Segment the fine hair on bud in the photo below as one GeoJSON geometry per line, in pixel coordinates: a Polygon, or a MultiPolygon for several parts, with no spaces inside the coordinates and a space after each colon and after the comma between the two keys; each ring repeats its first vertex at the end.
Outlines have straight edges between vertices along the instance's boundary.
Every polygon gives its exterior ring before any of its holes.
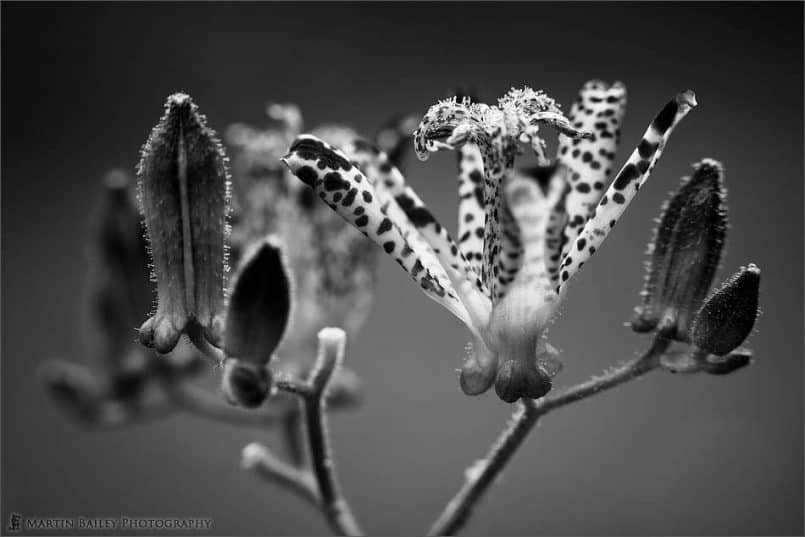
{"type": "Polygon", "coordinates": [[[633,329],[638,332],[660,331],[667,337],[685,342],[689,341],[689,332],[693,317],[710,289],[721,259],[727,226],[722,164],[712,159],[704,159],[694,165],[694,175],[683,179],[681,185],[665,204],[652,241],[649,245],[650,258],[642,293],[642,304],[636,308],[636,314],[631,323],[633,329]]]}
{"type": "Polygon", "coordinates": [[[153,346],[161,353],[168,353],[175,347],[181,335],[186,332],[192,337],[202,337],[215,346],[220,344],[221,323],[219,316],[223,306],[225,277],[227,270],[227,237],[230,193],[227,159],[215,132],[207,127],[206,120],[190,97],[182,92],[167,97],[165,113],[151,133],[142,149],[138,172],[138,194],[152,258],[153,273],[157,286],[157,311],[141,328],[141,342],[153,346]],[[187,330],[189,322],[197,325],[201,330],[187,330]]]}
{"type": "Polygon", "coordinates": [[[229,358],[224,361],[222,380],[222,390],[225,396],[230,403],[249,408],[259,407],[271,393],[273,382],[273,376],[270,370],[264,365],[240,361],[240,360],[229,358]]]}
{"type": "Polygon", "coordinates": [[[752,331],[758,312],[760,270],[754,263],[742,268],[724,283],[720,289],[707,299],[694,320],[692,331],[692,342],[701,349],[718,356],[724,356],[740,346],[752,331]]]}

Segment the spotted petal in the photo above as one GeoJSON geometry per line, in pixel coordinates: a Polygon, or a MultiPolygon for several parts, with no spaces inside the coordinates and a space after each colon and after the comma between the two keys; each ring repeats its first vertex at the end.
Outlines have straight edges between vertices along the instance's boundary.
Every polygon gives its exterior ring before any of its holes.
{"type": "Polygon", "coordinates": [[[310,135],[301,135],[295,140],[283,161],[299,179],[313,189],[323,201],[366,236],[382,247],[421,287],[428,296],[441,304],[474,331],[474,326],[470,316],[457,294],[443,268],[431,251],[422,247],[422,242],[408,240],[400,226],[407,226],[406,220],[395,218],[387,211],[388,205],[381,203],[375,188],[362,172],[339,150],[310,135]]]}
{"type": "Polygon", "coordinates": [[[396,166],[392,165],[386,154],[365,140],[357,139],[344,148],[345,155],[358,165],[372,182],[381,202],[390,216],[402,213],[406,219],[398,217],[393,220],[403,226],[410,236],[417,234],[425,241],[446,272],[458,294],[478,328],[485,326],[491,306],[488,297],[488,292],[481,279],[454,241],[444,226],[439,223],[415,191],[407,184],[402,174],[396,166]]]}
{"type": "Polygon", "coordinates": [[[663,107],[645,132],[641,141],[599,202],[592,216],[587,222],[563,260],[560,269],[561,277],[557,290],[561,291],[564,285],[599,248],[640,188],[645,183],[659,158],[674,128],[696,104],[695,94],[689,90],[680,93],[663,107]]]}
{"type": "Polygon", "coordinates": [[[459,170],[458,179],[458,189],[459,199],[457,236],[460,247],[468,261],[480,275],[482,267],[485,220],[484,168],[482,155],[477,145],[473,143],[467,143],[459,148],[458,163],[459,170]]]}
{"type": "MultiPolygon", "coordinates": [[[[584,139],[559,136],[558,161],[567,168],[570,188],[566,200],[566,209],[568,221],[563,233],[561,257],[566,255],[601,197],[611,174],[611,170],[618,146],[622,121],[625,113],[626,97],[626,89],[621,83],[617,82],[610,86],[604,82],[593,80],[585,84],[571,108],[569,119],[574,126],[593,133],[591,138],[584,139]]],[[[558,272],[554,272],[554,280],[558,279],[558,272]]]]}

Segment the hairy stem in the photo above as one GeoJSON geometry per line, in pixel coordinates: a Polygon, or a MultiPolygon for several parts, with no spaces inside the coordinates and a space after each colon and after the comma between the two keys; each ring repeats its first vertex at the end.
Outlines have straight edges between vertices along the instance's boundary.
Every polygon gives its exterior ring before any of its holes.
{"type": "Polygon", "coordinates": [[[516,452],[540,418],[551,411],[613,388],[658,368],[660,356],[665,352],[670,344],[669,340],[658,336],[648,351],[638,358],[627,362],[581,384],[558,391],[539,400],[521,400],[518,408],[507,427],[493,445],[479,470],[468,477],[463,486],[449,503],[428,532],[429,536],[453,535],[459,532],[467,522],[478,502],[516,452]]]}

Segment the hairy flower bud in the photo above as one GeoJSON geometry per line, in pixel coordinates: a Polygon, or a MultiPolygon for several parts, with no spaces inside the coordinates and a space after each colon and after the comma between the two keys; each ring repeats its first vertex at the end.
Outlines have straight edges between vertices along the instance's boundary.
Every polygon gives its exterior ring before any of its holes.
{"type": "Polygon", "coordinates": [[[653,240],[648,247],[651,254],[642,295],[643,304],[637,307],[631,327],[638,332],[658,330],[667,337],[688,342],[691,320],[707,294],[720,261],[726,231],[725,192],[723,185],[723,167],[713,159],[704,159],[695,165],[693,177],[684,178],[680,187],[665,205],[653,240]]]}
{"type": "Polygon", "coordinates": [[[727,281],[721,288],[708,298],[697,314],[691,332],[691,341],[699,348],[717,356],[725,356],[742,344],[753,328],[758,312],[758,304],[760,269],[753,263],[747,267],[743,267],[727,281]]]}
{"type": "Polygon", "coordinates": [[[266,367],[285,332],[291,309],[291,283],[283,261],[282,253],[275,238],[269,237],[258,243],[245,255],[233,284],[226,315],[226,327],[223,349],[227,357],[224,378],[224,390],[232,400],[246,406],[257,406],[264,400],[271,388],[270,377],[266,367]]]}
{"type": "Polygon", "coordinates": [[[158,300],[156,312],[140,329],[142,342],[164,354],[172,350],[185,331],[193,338],[202,337],[216,346],[219,342],[222,322],[218,319],[223,303],[227,255],[225,243],[229,202],[229,182],[225,155],[214,131],[206,126],[206,120],[187,94],[177,93],[167,98],[164,114],[143,147],[138,170],[140,204],[147,231],[157,287],[158,300]]]}

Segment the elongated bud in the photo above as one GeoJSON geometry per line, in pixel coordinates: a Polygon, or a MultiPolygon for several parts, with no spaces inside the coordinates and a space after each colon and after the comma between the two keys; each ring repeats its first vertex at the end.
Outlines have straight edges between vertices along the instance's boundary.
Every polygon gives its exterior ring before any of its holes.
{"type": "Polygon", "coordinates": [[[148,313],[151,306],[152,297],[146,241],[143,233],[135,195],[134,181],[131,175],[121,170],[112,170],[105,176],[101,198],[91,216],[89,249],[88,253],[89,269],[85,299],[85,313],[84,326],[91,355],[95,360],[105,362],[115,369],[131,344],[133,327],[137,326],[148,313]]]}
{"type": "Polygon", "coordinates": [[[258,243],[245,255],[233,284],[226,315],[226,332],[224,340],[224,351],[228,357],[259,364],[266,364],[283,337],[287,324],[291,307],[291,284],[290,277],[286,270],[281,250],[277,238],[269,237],[258,243]]]}
{"type": "Polygon", "coordinates": [[[708,299],[696,315],[691,332],[692,343],[701,349],[718,356],[725,356],[742,344],[753,328],[758,312],[758,304],[760,269],[753,263],[747,267],[743,267],[708,299]]]}
{"type": "Polygon", "coordinates": [[[285,332],[291,308],[291,287],[290,278],[286,271],[281,251],[275,238],[270,237],[257,244],[245,255],[233,284],[226,315],[225,333],[223,349],[227,357],[224,378],[224,390],[234,402],[247,406],[258,406],[267,396],[271,390],[270,374],[266,368],[285,332]]]}
{"type": "Polygon", "coordinates": [[[79,421],[86,424],[92,424],[98,419],[102,410],[104,391],[102,385],[89,369],[81,365],[63,361],[54,361],[45,364],[39,372],[47,392],[63,410],[79,421]]]}
{"type": "Polygon", "coordinates": [[[651,254],[642,295],[643,304],[637,307],[631,327],[638,332],[658,330],[667,337],[688,342],[692,319],[709,290],[721,258],[726,230],[725,192],[723,185],[723,167],[713,159],[704,159],[694,166],[693,177],[684,178],[680,187],[665,205],[653,240],[648,247],[651,254]]]}
{"type": "Polygon", "coordinates": [[[164,114],[143,147],[138,171],[140,204],[149,240],[158,295],[157,312],[140,328],[142,342],[164,354],[172,350],[191,322],[202,328],[187,333],[199,332],[213,345],[219,345],[222,325],[218,317],[222,308],[227,258],[225,242],[229,204],[229,181],[224,151],[214,132],[206,126],[206,120],[187,94],[177,93],[167,98],[164,114]]]}

